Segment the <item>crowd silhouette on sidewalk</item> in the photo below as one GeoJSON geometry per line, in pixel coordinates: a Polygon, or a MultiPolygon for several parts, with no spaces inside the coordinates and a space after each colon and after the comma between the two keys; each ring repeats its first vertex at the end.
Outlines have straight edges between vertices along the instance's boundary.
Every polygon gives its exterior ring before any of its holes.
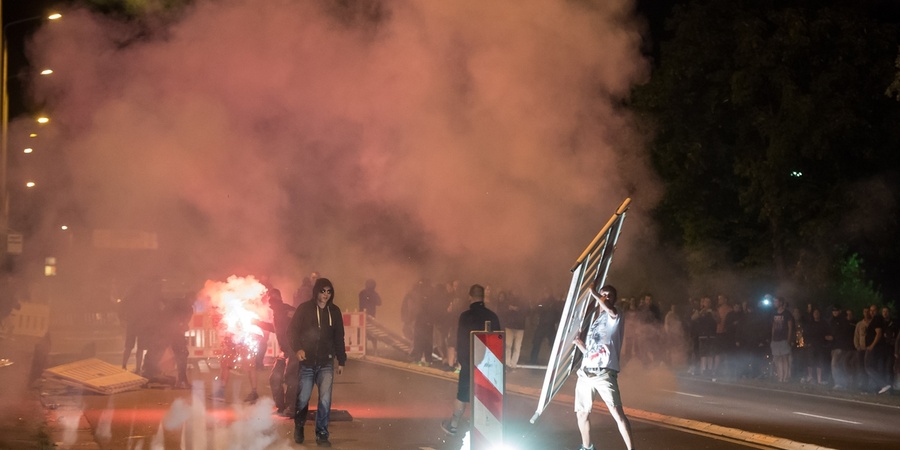
{"type": "MultiPolygon", "coordinates": [[[[900,388],[900,359],[897,354],[900,343],[900,324],[888,306],[871,305],[859,311],[834,305],[796,304],[785,298],[768,296],[760,301],[733,301],[724,295],[691,298],[686,301],[659,303],[650,293],[618,300],[626,323],[622,358],[623,365],[637,363],[646,367],[661,366],[692,376],[714,379],[757,379],[783,383],[800,383],[848,391],[887,394],[900,388]]],[[[410,362],[459,372],[455,339],[459,314],[468,307],[467,296],[459,280],[435,283],[423,277],[410,286],[400,301],[401,332],[412,344],[412,351],[406,356],[410,362]]],[[[485,284],[485,304],[498,315],[506,333],[506,364],[509,369],[547,364],[564,305],[563,295],[547,289],[537,295],[485,284]]],[[[160,304],[159,320],[146,320],[152,315],[135,306],[142,304],[154,309],[156,302],[144,301],[122,306],[128,338],[123,358],[123,368],[137,345],[135,372],[151,375],[155,370],[153,350],[173,348],[179,366],[183,366],[185,351],[179,340],[150,339],[147,324],[173,323],[172,331],[166,335],[182,335],[188,316],[175,306],[185,303],[160,304]],[[174,313],[172,320],[162,319],[169,312],[174,313]],[[148,349],[150,358],[141,356],[148,349]]],[[[358,309],[374,316],[384,300],[376,290],[376,281],[370,279],[360,288],[358,309]]],[[[311,276],[305,277],[293,299],[293,307],[307,298],[319,273],[313,271],[311,276]]],[[[138,290],[142,297],[158,297],[158,287],[143,285],[138,290]]],[[[376,338],[371,337],[367,352],[380,353],[376,338]]],[[[178,384],[185,385],[184,373],[179,369],[178,384]]]]}

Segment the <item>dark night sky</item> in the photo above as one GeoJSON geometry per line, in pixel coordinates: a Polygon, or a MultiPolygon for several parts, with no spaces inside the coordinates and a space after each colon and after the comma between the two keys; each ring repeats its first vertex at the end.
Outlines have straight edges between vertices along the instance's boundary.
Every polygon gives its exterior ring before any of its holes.
{"type": "MultiPolygon", "coordinates": [[[[40,25],[40,21],[31,21],[13,25],[6,30],[8,42],[9,83],[10,101],[10,116],[14,117],[26,111],[22,101],[22,73],[26,62],[24,50],[25,38],[40,25]]],[[[49,14],[52,10],[53,6],[62,4],[62,2],[55,2],[47,0],[0,0],[3,4],[3,25],[16,21],[49,14]]]]}

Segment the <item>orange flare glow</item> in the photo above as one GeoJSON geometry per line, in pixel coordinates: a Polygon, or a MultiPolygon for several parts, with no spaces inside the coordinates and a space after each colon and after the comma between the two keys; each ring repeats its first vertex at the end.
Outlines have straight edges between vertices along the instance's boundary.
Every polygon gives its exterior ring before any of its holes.
{"type": "Polygon", "coordinates": [[[263,336],[262,329],[253,323],[257,320],[264,320],[268,312],[267,308],[263,301],[267,288],[252,276],[242,277],[232,275],[224,282],[207,280],[203,289],[202,294],[208,297],[212,305],[221,316],[220,326],[225,334],[231,335],[236,343],[251,347],[255,346],[259,337],[263,336]]]}

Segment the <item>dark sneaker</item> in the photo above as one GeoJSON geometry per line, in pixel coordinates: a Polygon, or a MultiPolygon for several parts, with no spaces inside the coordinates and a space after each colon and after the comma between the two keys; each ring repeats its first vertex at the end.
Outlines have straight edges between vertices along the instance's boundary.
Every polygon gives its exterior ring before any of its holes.
{"type": "Polygon", "coordinates": [[[595,448],[593,444],[592,444],[588,447],[581,446],[580,445],[579,450],[595,450],[595,448]]]}
{"type": "Polygon", "coordinates": [[[257,400],[258,400],[259,396],[257,392],[255,391],[251,391],[244,400],[244,402],[253,403],[257,400]]]}
{"type": "Polygon", "coordinates": [[[331,447],[331,444],[328,438],[328,435],[324,434],[317,434],[316,439],[317,446],[322,447],[331,447]]]}
{"type": "Polygon", "coordinates": [[[442,430],[451,436],[456,435],[457,431],[457,427],[452,426],[452,425],[451,421],[447,420],[442,422],[441,425],[442,430]]]}
{"type": "Polygon", "coordinates": [[[294,439],[295,443],[303,443],[304,441],[304,427],[295,423],[294,430],[294,439]]]}

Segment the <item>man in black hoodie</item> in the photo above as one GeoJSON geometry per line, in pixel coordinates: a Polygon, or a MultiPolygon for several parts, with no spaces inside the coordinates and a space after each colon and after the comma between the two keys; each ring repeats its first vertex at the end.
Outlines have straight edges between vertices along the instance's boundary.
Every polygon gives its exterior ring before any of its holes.
{"type": "Polygon", "coordinates": [[[302,443],[304,439],[304,427],[308,413],[308,406],[314,382],[318,391],[318,400],[315,431],[317,444],[322,447],[330,447],[328,427],[331,403],[335,357],[338,361],[337,374],[342,374],[347,358],[345,347],[343,319],[340,308],[333,303],[334,291],[332,283],[327,278],[318,278],[313,286],[312,299],[298,306],[293,317],[289,329],[292,347],[300,363],[300,391],[296,406],[294,437],[295,442],[302,443]]]}

